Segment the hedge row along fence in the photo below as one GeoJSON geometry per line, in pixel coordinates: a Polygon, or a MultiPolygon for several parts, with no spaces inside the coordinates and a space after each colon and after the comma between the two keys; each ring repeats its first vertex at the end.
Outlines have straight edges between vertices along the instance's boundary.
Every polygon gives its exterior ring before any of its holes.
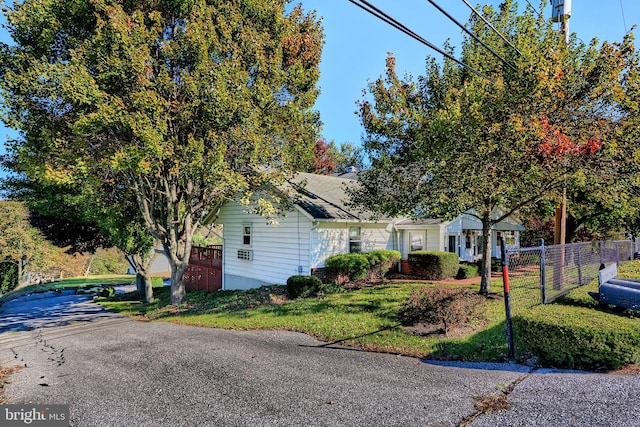
{"type": "Polygon", "coordinates": [[[516,345],[520,358],[526,358],[526,353],[538,357],[540,365],[577,369],[616,369],[628,364],[640,364],[640,331],[637,320],[626,316],[601,312],[595,308],[568,306],[554,304],[538,306],[513,317],[516,345]]]}

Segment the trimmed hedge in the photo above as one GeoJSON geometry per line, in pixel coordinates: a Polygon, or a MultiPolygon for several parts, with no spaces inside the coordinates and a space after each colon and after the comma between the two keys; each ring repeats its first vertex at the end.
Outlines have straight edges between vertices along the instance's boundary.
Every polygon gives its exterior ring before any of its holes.
{"type": "Polygon", "coordinates": [[[539,306],[515,316],[513,320],[516,342],[516,348],[522,358],[532,354],[538,358],[541,365],[562,368],[585,369],[616,369],[624,365],[640,363],[640,319],[621,314],[610,313],[593,308],[556,304],[539,306]]]}
{"type": "Polygon", "coordinates": [[[447,278],[452,278],[457,275],[459,267],[459,258],[457,254],[448,252],[434,251],[416,251],[408,253],[408,262],[413,273],[417,275],[422,276],[429,280],[441,280],[447,278]]]}
{"type": "Polygon", "coordinates": [[[387,273],[401,258],[401,253],[396,250],[376,250],[364,253],[364,254],[369,262],[369,266],[367,276],[370,279],[382,279],[387,273]]]}
{"type": "Polygon", "coordinates": [[[347,254],[339,254],[330,256],[326,259],[325,264],[326,267],[340,276],[346,276],[344,281],[354,281],[366,278],[368,269],[370,264],[368,258],[363,253],[349,253],[347,254]]]}
{"type": "Polygon", "coordinates": [[[366,278],[371,279],[382,279],[392,266],[400,260],[401,256],[400,251],[390,250],[377,250],[364,253],[352,253],[332,255],[325,260],[325,267],[337,275],[337,282],[345,282],[362,280],[366,278]]]}
{"type": "Polygon", "coordinates": [[[297,276],[292,276],[287,279],[286,287],[287,293],[290,298],[307,297],[317,295],[322,290],[323,284],[319,278],[314,276],[296,275],[297,276]]]}
{"type": "Polygon", "coordinates": [[[477,277],[479,276],[479,269],[477,265],[467,263],[463,263],[459,265],[458,273],[455,278],[458,279],[465,279],[477,277]]]}

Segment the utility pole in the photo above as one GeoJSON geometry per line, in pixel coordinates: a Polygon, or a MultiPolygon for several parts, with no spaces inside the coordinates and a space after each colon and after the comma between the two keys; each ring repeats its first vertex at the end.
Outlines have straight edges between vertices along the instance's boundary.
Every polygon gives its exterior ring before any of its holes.
{"type": "MultiPolygon", "coordinates": [[[[569,22],[571,15],[571,0],[552,0],[552,22],[560,22],[560,30],[564,38],[565,43],[568,44],[570,35],[569,28],[569,22]]],[[[563,188],[563,192],[560,207],[556,208],[554,236],[554,243],[557,245],[564,245],[566,242],[566,221],[567,201],[566,182],[563,188]]],[[[560,255],[558,265],[554,266],[554,281],[553,285],[554,289],[562,289],[564,278],[565,250],[561,247],[560,255]]]]}

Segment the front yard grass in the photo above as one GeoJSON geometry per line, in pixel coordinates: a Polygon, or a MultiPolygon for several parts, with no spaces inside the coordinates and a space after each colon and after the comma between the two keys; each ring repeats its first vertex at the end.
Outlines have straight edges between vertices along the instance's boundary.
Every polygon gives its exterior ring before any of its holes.
{"type": "MultiPolygon", "coordinates": [[[[438,334],[417,334],[415,329],[403,327],[399,322],[399,312],[413,290],[420,286],[436,286],[431,284],[405,282],[385,284],[310,298],[288,300],[283,286],[266,287],[247,291],[188,292],[186,303],[178,307],[169,306],[169,288],[155,291],[157,302],[149,304],[113,298],[99,302],[105,307],[140,319],[175,322],[179,324],[230,329],[271,329],[296,331],[308,334],[322,341],[372,351],[378,351],[424,358],[471,361],[505,361],[507,352],[504,302],[503,298],[488,299],[481,321],[465,335],[445,336],[438,334]]],[[[640,364],[640,313],[599,306],[587,293],[597,291],[597,279],[587,285],[574,290],[552,304],[538,305],[539,289],[524,287],[515,299],[514,331],[516,340],[516,355],[519,361],[561,368],[575,368],[605,370],[618,368],[631,364],[640,364]]],[[[619,271],[621,277],[640,278],[640,261],[631,261],[622,265],[619,271]]],[[[502,279],[494,279],[491,284],[494,291],[502,290],[502,279]]],[[[469,285],[470,289],[477,290],[479,285],[469,285]]]]}
{"type": "MultiPolygon", "coordinates": [[[[169,289],[162,289],[155,293],[157,302],[148,305],[135,301],[118,301],[116,297],[99,302],[106,308],[142,319],[167,321],[187,325],[232,329],[275,329],[302,332],[325,342],[349,346],[361,349],[413,356],[476,361],[489,360],[503,360],[506,349],[506,342],[504,338],[503,299],[489,300],[480,325],[481,332],[459,337],[445,337],[439,334],[417,335],[408,331],[399,323],[398,316],[401,306],[407,301],[412,290],[419,286],[435,286],[415,283],[393,283],[302,299],[288,300],[285,296],[284,287],[275,286],[246,291],[188,292],[186,303],[179,307],[169,307],[169,289]]],[[[477,291],[477,284],[471,288],[477,291]]]]}

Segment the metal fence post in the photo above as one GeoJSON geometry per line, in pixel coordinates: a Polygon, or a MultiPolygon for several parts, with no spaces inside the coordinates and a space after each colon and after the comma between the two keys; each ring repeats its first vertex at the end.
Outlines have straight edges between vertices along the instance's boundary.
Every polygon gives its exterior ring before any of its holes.
{"type": "Polygon", "coordinates": [[[504,295],[506,319],[508,350],[508,356],[511,361],[515,360],[515,353],[513,333],[511,313],[510,287],[509,283],[508,260],[506,252],[506,242],[503,235],[501,238],[501,252],[503,277],[504,291],[504,295]]]}
{"type": "Polygon", "coordinates": [[[544,243],[544,239],[540,239],[541,254],[540,257],[540,282],[541,300],[541,304],[546,304],[546,252],[544,243]]]}
{"type": "Polygon", "coordinates": [[[578,283],[581,287],[583,284],[582,265],[581,258],[581,254],[582,246],[577,246],[576,249],[576,264],[578,271],[578,283]]]}

